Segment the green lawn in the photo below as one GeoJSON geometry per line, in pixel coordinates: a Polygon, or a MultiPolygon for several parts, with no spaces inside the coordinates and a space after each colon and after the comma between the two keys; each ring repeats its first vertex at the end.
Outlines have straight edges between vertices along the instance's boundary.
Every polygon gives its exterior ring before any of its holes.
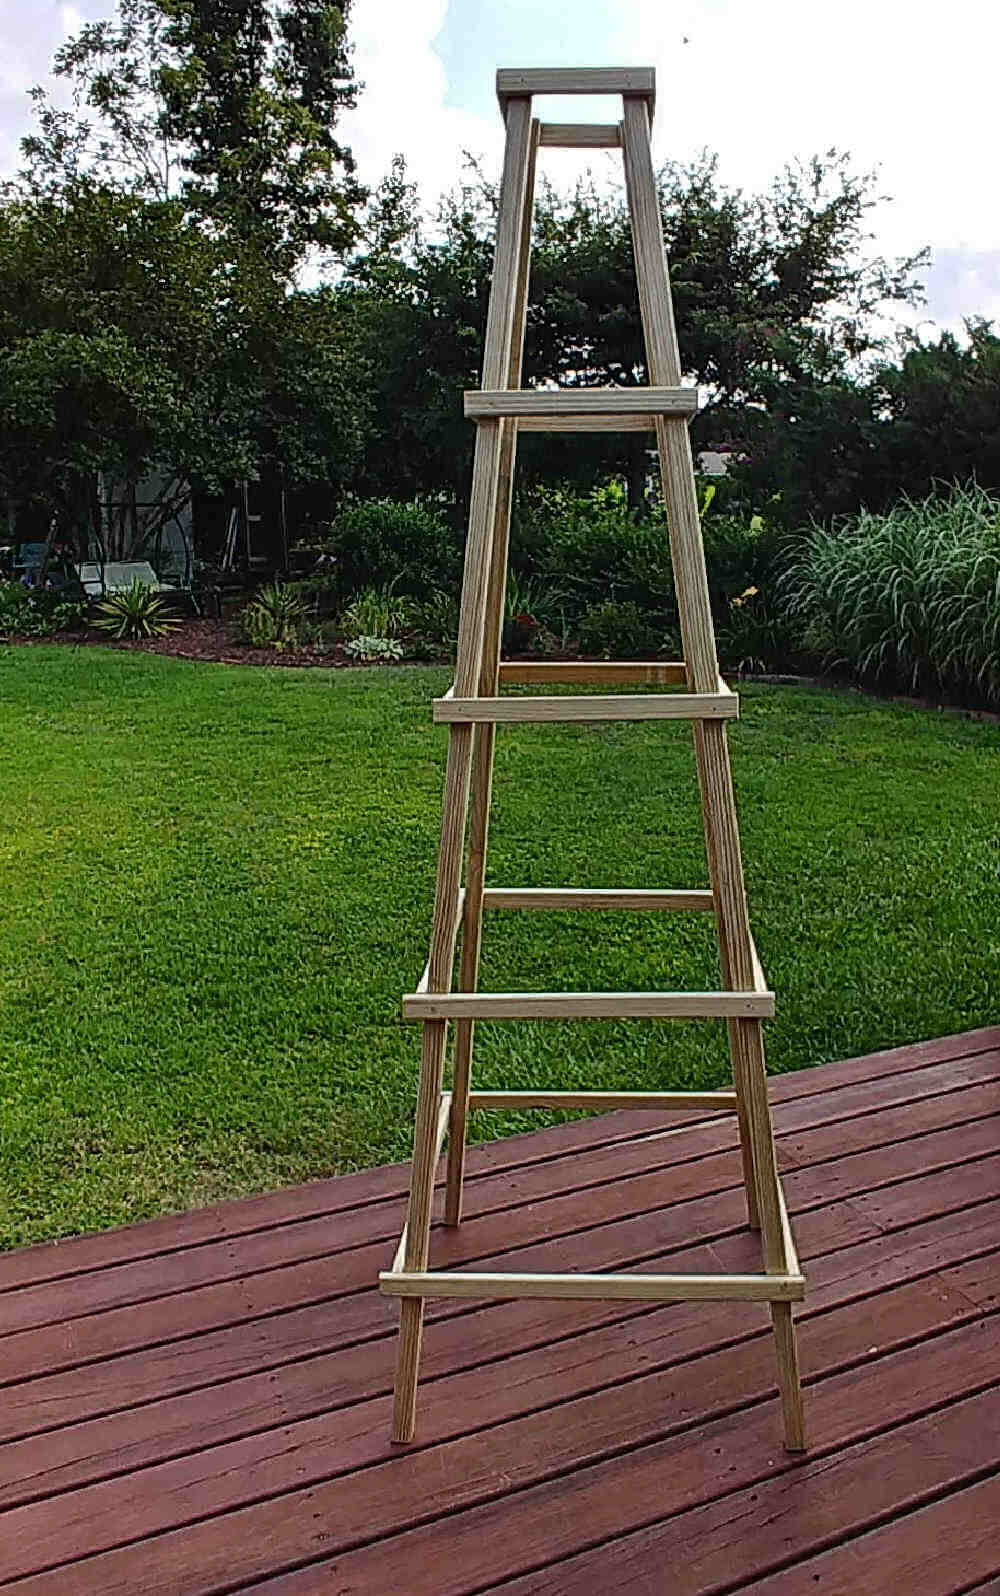
{"type": "MultiPolygon", "coordinates": [[[[0,822],[2,829],[0,1052],[1,1240],[9,1246],[407,1155],[420,1036],[399,1019],[400,994],[414,986],[426,956],[445,744],[428,708],[448,677],[433,669],[333,672],[215,667],[110,650],[36,647],[0,649],[0,822]]],[[[781,1071],[997,1020],[999,728],[826,691],[749,687],[732,741],[757,942],[779,1004],[769,1037],[771,1067],[781,1071]]],[[[495,884],[702,885],[706,883],[690,734],[684,726],[505,727],[501,730],[491,878],[495,884]]],[[[487,920],[484,985],[540,988],[703,987],[716,981],[709,916],[574,916],[506,913],[487,920]]],[[[661,1088],[722,1083],[726,1069],[723,1029],[717,1023],[577,1022],[479,1028],[479,1084],[661,1088]]],[[[474,1131],[495,1135],[496,1117],[474,1131]]]]}

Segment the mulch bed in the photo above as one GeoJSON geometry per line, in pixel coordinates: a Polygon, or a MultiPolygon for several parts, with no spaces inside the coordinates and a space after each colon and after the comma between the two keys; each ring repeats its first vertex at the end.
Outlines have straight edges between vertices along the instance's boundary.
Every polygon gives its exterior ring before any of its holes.
{"type": "Polygon", "coordinates": [[[162,638],[140,641],[115,641],[95,631],[64,633],[42,638],[13,637],[9,640],[20,643],[59,643],[82,647],[93,646],[225,664],[335,668],[342,667],[358,668],[358,662],[348,658],[340,644],[281,650],[248,646],[238,641],[234,622],[204,618],[184,620],[175,630],[162,638]]]}

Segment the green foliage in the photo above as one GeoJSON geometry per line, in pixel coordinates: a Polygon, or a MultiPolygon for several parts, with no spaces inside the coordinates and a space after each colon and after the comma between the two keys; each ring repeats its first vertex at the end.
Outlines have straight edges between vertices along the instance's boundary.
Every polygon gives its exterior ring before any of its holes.
{"type": "Polygon", "coordinates": [[[177,0],[118,0],[116,16],[86,23],[56,54],[52,71],[72,89],[72,108],[56,107],[39,88],[34,93],[38,130],[23,141],[25,189],[52,193],[85,175],[156,201],[179,196],[185,212],[224,243],[232,260],[248,250],[286,281],[310,244],[342,252],[357,236],[353,211],[362,199],[350,151],[337,141],[333,130],[339,113],[356,102],[346,34],[347,0],[177,0]]]}
{"type": "Polygon", "coordinates": [[[99,615],[93,621],[94,626],[118,639],[142,640],[164,636],[179,624],[174,613],[164,599],[149,586],[136,579],[126,588],[111,595],[96,606],[99,615]]]}
{"type": "Polygon", "coordinates": [[[341,627],[349,639],[371,638],[389,638],[406,629],[411,618],[408,602],[395,593],[391,586],[384,588],[369,588],[360,592],[344,610],[341,619],[341,627]]]}
{"type": "Polygon", "coordinates": [[[391,588],[401,595],[424,596],[434,588],[456,589],[460,580],[463,540],[441,511],[419,503],[405,503],[389,500],[373,500],[346,507],[332,522],[325,548],[334,563],[334,571],[344,597],[368,588],[391,588]]]}
{"type": "Polygon", "coordinates": [[[802,630],[805,646],[832,667],[845,668],[858,677],[909,690],[980,696],[996,703],[1000,697],[1000,503],[973,485],[917,501],[905,500],[883,516],[866,512],[831,529],[814,527],[801,541],[782,584],[784,600],[802,630]]]}
{"type": "Polygon", "coordinates": [[[459,620],[459,602],[457,592],[449,592],[443,589],[434,589],[425,599],[414,599],[409,602],[409,624],[417,639],[436,648],[453,649],[457,640],[459,620]]]}
{"type": "Polygon", "coordinates": [[[581,496],[560,488],[538,488],[519,504],[512,533],[511,558],[514,571],[529,574],[544,587],[557,590],[568,614],[578,616],[589,606],[606,600],[635,603],[660,618],[663,631],[674,615],[673,583],[668,534],[662,514],[640,520],[629,513],[621,483],[612,482],[581,496]]]}
{"type": "Polygon", "coordinates": [[[775,591],[763,592],[752,586],[731,599],[728,611],[717,629],[717,643],[720,660],[724,668],[734,669],[740,673],[764,673],[795,664],[802,651],[800,628],[782,606],[775,591]]]}
{"type": "Polygon", "coordinates": [[[361,635],[346,643],[345,652],[349,657],[363,663],[382,663],[399,661],[403,656],[403,646],[397,639],[371,635],[361,635]]]}
{"type": "Polygon", "coordinates": [[[276,583],[261,588],[240,613],[238,620],[238,634],[241,640],[253,647],[268,647],[278,650],[297,645],[302,641],[306,618],[306,610],[301,597],[291,586],[276,583]]]}
{"type": "Polygon", "coordinates": [[[0,637],[29,636],[41,637],[79,628],[83,623],[87,608],[86,603],[61,597],[58,590],[26,589],[20,581],[0,581],[0,637]]]}
{"type": "MultiPolygon", "coordinates": [[[[427,705],[452,679],[445,670],[218,669],[140,653],[41,646],[0,648],[0,811],[15,849],[4,875],[0,1239],[6,1246],[88,1231],[409,1156],[420,1038],[399,1020],[399,993],[411,989],[425,958],[447,739],[429,730],[427,705]]],[[[778,1073],[996,1022],[996,727],[836,692],[747,685],[730,734],[756,939],[782,1015],[768,1031],[769,1065],[778,1073]]],[[[695,885],[707,879],[689,727],[663,722],[584,729],[507,726],[498,741],[490,879],[524,884],[695,885]]],[[[711,916],[611,915],[592,936],[578,915],[495,915],[484,939],[483,988],[630,990],[663,986],[708,990],[719,981],[711,916]]],[[[479,1084],[525,1089],[702,1090],[728,1083],[724,1025],[545,1021],[476,1031],[479,1084]]],[[[485,1140],[524,1127],[524,1115],[476,1115],[472,1135],[485,1140]]]]}
{"type": "Polygon", "coordinates": [[[633,602],[607,600],[587,608],[579,623],[578,632],[580,653],[587,656],[642,659],[658,653],[663,642],[662,631],[652,624],[647,613],[633,602]]]}

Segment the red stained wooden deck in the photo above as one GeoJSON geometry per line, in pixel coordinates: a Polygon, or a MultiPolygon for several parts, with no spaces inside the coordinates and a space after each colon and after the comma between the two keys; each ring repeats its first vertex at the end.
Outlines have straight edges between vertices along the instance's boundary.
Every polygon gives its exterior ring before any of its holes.
{"type": "MultiPolygon", "coordinates": [[[[677,1596],[741,1591],[781,1596],[1000,1591],[1000,1027],[817,1069],[772,1082],[779,1155],[810,1291],[798,1321],[812,1451],[803,1461],[782,1451],[766,1308],[726,1304],[440,1303],[428,1313],[417,1445],[395,1450],[387,1442],[397,1309],[373,1287],[392,1254],[403,1213],[407,1169],[382,1169],[0,1258],[0,1591],[45,1596],[196,1596],[248,1590],[271,1596],[463,1596],[487,1590],[509,1596],[677,1596]]],[[[750,1265],[732,1117],[693,1116],[679,1131],[650,1114],[615,1114],[473,1150],[465,1222],[458,1233],[435,1230],[434,1261],[545,1269],[621,1267],[739,1269],[750,1265]]]]}

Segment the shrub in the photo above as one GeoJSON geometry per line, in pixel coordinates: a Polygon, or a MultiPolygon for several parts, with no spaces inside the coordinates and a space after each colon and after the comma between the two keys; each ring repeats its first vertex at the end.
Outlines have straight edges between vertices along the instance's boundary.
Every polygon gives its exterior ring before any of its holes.
{"type": "Polygon", "coordinates": [[[98,613],[92,624],[117,639],[143,640],[164,636],[178,626],[178,620],[168,604],[150,587],[137,579],[126,588],[111,595],[96,606],[98,613]]]}
{"type": "Polygon", "coordinates": [[[581,654],[617,658],[643,658],[659,652],[664,633],[651,622],[649,615],[633,602],[617,602],[610,600],[588,607],[579,624],[579,645],[581,654]]]}
{"type": "Polygon", "coordinates": [[[331,525],[325,549],[333,564],[333,574],[342,597],[370,588],[385,588],[391,584],[398,593],[421,597],[436,587],[456,588],[460,579],[464,533],[460,534],[442,511],[422,504],[380,500],[356,504],[341,511],[331,525]]]}
{"type": "Polygon", "coordinates": [[[83,623],[87,609],[86,602],[61,598],[59,590],[27,589],[18,581],[0,581],[0,637],[20,636],[49,636],[65,630],[78,629],[83,623]]]}
{"type": "Polygon", "coordinates": [[[357,594],[341,616],[341,627],[348,638],[370,637],[387,638],[406,630],[410,620],[410,604],[393,592],[391,586],[380,589],[370,588],[357,594]]]}
{"type": "Polygon", "coordinates": [[[661,513],[638,521],[628,513],[624,493],[616,482],[585,495],[574,495],[559,489],[537,489],[519,507],[512,534],[512,565],[515,572],[535,578],[544,588],[559,591],[561,605],[576,619],[591,606],[608,600],[635,604],[657,618],[661,632],[675,614],[669,543],[665,520],[661,513]]]}
{"type": "Polygon", "coordinates": [[[274,584],[262,588],[241,612],[237,622],[237,633],[242,641],[256,647],[271,647],[277,650],[296,645],[302,641],[306,620],[306,613],[301,597],[290,585],[274,584]]]}
{"type": "Polygon", "coordinates": [[[453,648],[457,640],[459,619],[459,597],[457,591],[450,593],[442,589],[435,589],[424,599],[413,599],[409,605],[409,626],[416,639],[438,648],[453,648]]]}
{"type": "Polygon", "coordinates": [[[858,677],[910,690],[937,690],[962,696],[972,694],[995,702],[1000,696],[1000,504],[972,484],[914,502],[906,499],[881,516],[864,512],[829,529],[815,527],[803,537],[781,584],[784,601],[803,631],[804,644],[828,666],[846,668],[858,677]]]}
{"type": "Polygon", "coordinates": [[[762,672],[795,663],[800,650],[799,634],[793,618],[778,606],[774,599],[752,586],[731,600],[726,618],[718,628],[717,639],[720,660],[723,666],[734,669],[741,673],[762,672]]]}
{"type": "Polygon", "coordinates": [[[397,639],[375,636],[359,636],[345,645],[345,653],[351,658],[365,663],[396,661],[402,658],[403,652],[402,644],[397,639]]]}

